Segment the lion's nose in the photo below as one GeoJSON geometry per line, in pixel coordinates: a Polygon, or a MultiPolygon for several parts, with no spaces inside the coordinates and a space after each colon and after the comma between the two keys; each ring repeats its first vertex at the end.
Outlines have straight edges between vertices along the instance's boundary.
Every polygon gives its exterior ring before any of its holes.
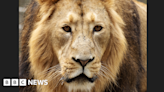
{"type": "Polygon", "coordinates": [[[75,59],[73,56],[72,59],[76,62],[80,63],[80,65],[84,67],[85,66],[90,62],[92,62],[94,59],[94,57],[90,59],[82,60],[84,59],[75,59]]]}

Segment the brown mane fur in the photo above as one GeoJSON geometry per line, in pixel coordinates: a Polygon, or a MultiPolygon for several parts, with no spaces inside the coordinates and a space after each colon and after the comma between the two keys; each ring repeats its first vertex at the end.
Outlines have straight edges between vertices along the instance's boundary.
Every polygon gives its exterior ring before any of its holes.
{"type": "MultiPolygon", "coordinates": [[[[107,68],[111,71],[113,75],[109,79],[105,79],[99,75],[100,80],[96,81],[97,82],[95,86],[92,90],[92,92],[114,92],[112,91],[119,92],[147,92],[147,65],[146,60],[147,55],[146,42],[146,15],[143,9],[147,6],[137,1],[127,0],[102,0],[106,10],[111,20],[111,37],[108,43],[108,47],[105,52],[103,56],[102,63],[107,66],[107,68]]],[[[32,0],[31,4],[28,6],[25,16],[24,27],[21,34],[21,57],[19,66],[19,77],[29,79],[41,79],[39,80],[49,79],[48,86],[32,86],[20,87],[20,92],[51,92],[53,88],[53,91],[54,92],[67,92],[67,89],[62,85],[58,85],[55,90],[53,85],[52,80],[60,80],[59,77],[53,79],[49,76],[52,71],[46,74],[42,74],[41,72],[55,65],[60,64],[52,48],[51,39],[50,37],[51,33],[49,26],[46,26],[54,13],[56,8],[61,8],[57,4],[61,0],[32,0]],[[43,30],[39,32],[38,30],[43,30]]]]}

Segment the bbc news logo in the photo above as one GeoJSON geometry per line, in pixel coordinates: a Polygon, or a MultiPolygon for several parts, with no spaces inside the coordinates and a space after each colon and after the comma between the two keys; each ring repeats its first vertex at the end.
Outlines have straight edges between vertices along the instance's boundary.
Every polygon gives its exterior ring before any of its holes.
{"type": "Polygon", "coordinates": [[[48,81],[46,80],[40,80],[30,79],[32,80],[28,79],[29,80],[25,79],[3,79],[3,86],[21,86],[34,85],[48,85],[48,81]]]}

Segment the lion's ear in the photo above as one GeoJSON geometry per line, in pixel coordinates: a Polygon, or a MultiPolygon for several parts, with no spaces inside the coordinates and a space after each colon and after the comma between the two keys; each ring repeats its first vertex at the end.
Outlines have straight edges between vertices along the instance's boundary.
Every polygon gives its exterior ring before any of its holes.
{"type": "Polygon", "coordinates": [[[37,0],[37,2],[41,5],[45,3],[49,4],[53,4],[59,1],[60,0],[37,0]]]}

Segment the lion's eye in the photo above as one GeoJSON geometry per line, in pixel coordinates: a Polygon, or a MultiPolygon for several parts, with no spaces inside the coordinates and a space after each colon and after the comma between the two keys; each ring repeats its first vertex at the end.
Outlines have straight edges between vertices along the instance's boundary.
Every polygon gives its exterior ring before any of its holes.
{"type": "Polygon", "coordinates": [[[71,32],[71,28],[68,26],[64,26],[66,27],[62,27],[63,30],[67,32],[71,32]]]}
{"type": "Polygon", "coordinates": [[[93,31],[97,32],[102,30],[103,27],[97,25],[97,26],[94,27],[93,31]]]}

